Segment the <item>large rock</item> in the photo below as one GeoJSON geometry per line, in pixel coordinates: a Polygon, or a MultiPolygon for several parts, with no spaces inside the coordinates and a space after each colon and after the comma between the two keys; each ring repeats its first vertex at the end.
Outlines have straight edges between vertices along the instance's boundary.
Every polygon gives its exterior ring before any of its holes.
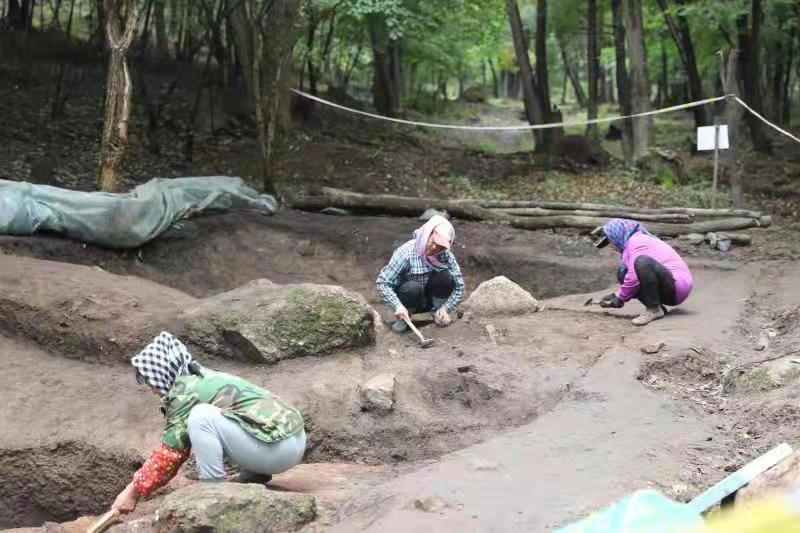
{"type": "Polygon", "coordinates": [[[360,295],[335,286],[306,284],[290,285],[278,285],[265,280],[256,280],[242,287],[203,300],[200,304],[184,310],[182,314],[182,331],[185,338],[208,354],[265,363],[273,363],[285,358],[325,354],[337,349],[364,346],[375,341],[375,313],[360,295]]]}
{"type": "Polygon", "coordinates": [[[255,532],[294,531],[316,518],[316,503],[313,496],[302,494],[267,490],[263,485],[226,483],[199,483],[175,491],[167,496],[157,512],[156,524],[159,532],[190,532],[215,531],[219,533],[234,532],[255,532]]]}
{"type": "Polygon", "coordinates": [[[538,311],[538,302],[532,295],[514,282],[503,276],[499,276],[480,284],[463,305],[464,310],[472,316],[481,316],[516,315],[538,311]]]}
{"type": "Polygon", "coordinates": [[[792,455],[759,476],[738,492],[736,498],[736,504],[746,504],[754,500],[770,496],[787,493],[800,487],[800,451],[795,451],[792,455]]]}
{"type": "Polygon", "coordinates": [[[388,411],[392,409],[394,405],[394,392],[396,380],[394,375],[385,373],[377,376],[368,381],[362,388],[361,392],[363,401],[363,407],[368,410],[379,410],[388,411]]]}

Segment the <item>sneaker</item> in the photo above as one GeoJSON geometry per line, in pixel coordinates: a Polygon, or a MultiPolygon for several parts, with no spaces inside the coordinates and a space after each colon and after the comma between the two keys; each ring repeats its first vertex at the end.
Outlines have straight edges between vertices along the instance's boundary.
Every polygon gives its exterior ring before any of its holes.
{"type": "Polygon", "coordinates": [[[246,471],[242,470],[232,481],[237,483],[252,484],[262,484],[266,485],[268,483],[272,480],[272,475],[268,474],[260,474],[246,471]]]}
{"type": "Polygon", "coordinates": [[[396,332],[397,333],[402,333],[408,330],[408,326],[405,321],[401,319],[394,322],[391,327],[392,331],[396,332]]]}
{"type": "Polygon", "coordinates": [[[632,319],[632,324],[638,326],[642,326],[647,324],[655,320],[663,318],[666,314],[660,305],[659,307],[649,308],[643,313],[639,317],[632,319]]]}

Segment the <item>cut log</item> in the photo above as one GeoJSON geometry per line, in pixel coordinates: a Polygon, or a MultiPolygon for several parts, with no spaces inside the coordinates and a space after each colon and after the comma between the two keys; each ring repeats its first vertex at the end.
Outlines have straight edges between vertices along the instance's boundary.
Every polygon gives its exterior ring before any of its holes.
{"type": "MultiPolygon", "coordinates": [[[[432,208],[448,211],[453,217],[470,220],[479,220],[508,224],[519,229],[529,229],[574,228],[591,230],[606,223],[609,217],[597,216],[553,215],[530,217],[513,216],[474,205],[460,203],[456,201],[425,198],[414,198],[391,195],[369,195],[329,188],[322,188],[321,195],[296,198],[290,203],[295,209],[316,210],[332,207],[355,210],[365,210],[390,215],[415,217],[427,209],[432,208]]],[[[771,217],[763,216],[759,218],[726,218],[700,222],[671,224],[660,222],[646,223],[647,228],[654,233],[671,237],[690,233],[727,232],[756,227],[768,227],[771,223],[771,217]]]]}
{"type": "Polygon", "coordinates": [[[591,216],[596,217],[619,218],[633,219],[639,221],[678,223],[689,223],[693,221],[692,215],[674,213],[652,214],[628,212],[619,210],[611,211],[567,210],[563,210],[536,208],[506,208],[504,209],[492,209],[492,211],[514,216],[535,217],[557,215],[591,216]]]}
{"type": "Polygon", "coordinates": [[[345,209],[357,209],[378,211],[391,215],[417,217],[429,208],[447,211],[452,217],[468,220],[484,220],[500,222],[509,222],[513,217],[486,209],[479,206],[455,203],[449,200],[426,198],[416,198],[391,195],[369,195],[325,187],[321,189],[322,194],[317,196],[306,196],[291,200],[292,207],[307,210],[322,209],[328,207],[335,207],[345,209]]]}
{"type": "Polygon", "coordinates": [[[758,211],[738,209],[717,209],[672,207],[668,208],[644,208],[607,204],[550,202],[546,201],[496,200],[461,199],[451,201],[457,204],[473,205],[489,209],[500,210],[527,208],[535,208],[571,211],[575,210],[613,212],[633,212],[650,215],[665,214],[683,214],[700,218],[723,218],[727,217],[758,218],[763,214],[758,211]]]}
{"type": "MultiPolygon", "coordinates": [[[[733,231],[757,227],[768,227],[771,223],[771,217],[762,217],[761,219],[745,218],[730,218],[684,224],[654,223],[647,223],[645,228],[658,235],[668,237],[675,237],[683,234],[733,231]]],[[[609,218],[601,217],[586,217],[566,215],[562,216],[522,217],[514,217],[510,224],[515,228],[535,230],[567,227],[591,230],[606,223],[609,218]]]]}

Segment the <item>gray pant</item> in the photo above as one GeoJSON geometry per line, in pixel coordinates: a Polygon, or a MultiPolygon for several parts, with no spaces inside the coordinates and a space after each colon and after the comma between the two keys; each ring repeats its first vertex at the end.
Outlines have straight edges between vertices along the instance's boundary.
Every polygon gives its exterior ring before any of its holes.
{"type": "Polygon", "coordinates": [[[306,435],[304,430],[283,440],[270,443],[263,442],[247,432],[236,422],[222,415],[220,408],[209,404],[199,404],[192,408],[188,418],[188,430],[198,469],[200,480],[223,480],[225,476],[223,457],[227,456],[245,471],[257,474],[277,474],[285,471],[301,462],[306,446],[306,435]]]}

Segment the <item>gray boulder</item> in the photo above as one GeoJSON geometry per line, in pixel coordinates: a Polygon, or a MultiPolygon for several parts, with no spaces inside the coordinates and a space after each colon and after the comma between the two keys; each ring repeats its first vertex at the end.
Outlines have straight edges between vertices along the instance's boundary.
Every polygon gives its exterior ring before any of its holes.
{"type": "Polygon", "coordinates": [[[267,490],[263,485],[227,483],[199,483],[175,491],[167,496],[156,513],[156,525],[159,532],[166,533],[213,531],[220,533],[245,531],[250,532],[294,531],[316,518],[316,501],[311,495],[267,490]]]}
{"type": "Polygon", "coordinates": [[[465,312],[473,316],[510,316],[535,312],[539,309],[538,302],[532,295],[517,284],[503,276],[498,276],[479,285],[477,289],[472,293],[463,305],[465,312]]]}
{"type": "Polygon", "coordinates": [[[274,363],[282,359],[310,355],[321,355],[340,349],[369,345],[375,341],[375,313],[361,296],[337,286],[306,284],[280,285],[264,280],[256,280],[242,287],[205,299],[199,304],[183,310],[181,320],[184,337],[207,354],[262,363],[274,363]]]}

